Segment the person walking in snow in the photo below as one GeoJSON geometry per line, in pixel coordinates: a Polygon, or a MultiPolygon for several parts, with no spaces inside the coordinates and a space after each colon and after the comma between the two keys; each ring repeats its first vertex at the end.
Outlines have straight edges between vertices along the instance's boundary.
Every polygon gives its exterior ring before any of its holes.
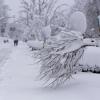
{"type": "Polygon", "coordinates": [[[15,39],[14,42],[14,46],[18,46],[18,39],[15,39]]]}

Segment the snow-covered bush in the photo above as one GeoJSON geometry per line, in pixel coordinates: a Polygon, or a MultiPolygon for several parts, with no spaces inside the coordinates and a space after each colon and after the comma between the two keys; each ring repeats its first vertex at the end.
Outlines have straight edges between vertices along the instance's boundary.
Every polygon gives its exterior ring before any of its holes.
{"type": "Polygon", "coordinates": [[[79,65],[79,69],[80,68],[82,72],[89,72],[96,73],[100,73],[100,66],[94,65],[96,66],[84,65],[79,65]]]}
{"type": "Polygon", "coordinates": [[[31,48],[33,49],[31,50],[39,50],[43,48],[43,42],[41,41],[42,42],[38,41],[29,40],[31,41],[27,41],[27,45],[31,48]]]}
{"type": "Polygon", "coordinates": [[[100,67],[96,65],[95,66],[93,70],[92,68],[92,72],[95,73],[99,73],[100,75],[100,67]]]}

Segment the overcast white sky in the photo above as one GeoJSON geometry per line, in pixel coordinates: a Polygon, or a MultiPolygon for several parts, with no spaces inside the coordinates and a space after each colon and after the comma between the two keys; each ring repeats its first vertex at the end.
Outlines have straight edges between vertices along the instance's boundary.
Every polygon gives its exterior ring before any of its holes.
{"type": "MultiPolygon", "coordinates": [[[[5,0],[5,3],[9,5],[9,6],[12,11],[10,11],[11,17],[13,15],[18,16],[18,12],[20,11],[21,7],[20,2],[23,0],[5,0]]],[[[73,0],[58,0],[59,4],[64,3],[65,3],[72,5],[73,4],[73,0]]]]}

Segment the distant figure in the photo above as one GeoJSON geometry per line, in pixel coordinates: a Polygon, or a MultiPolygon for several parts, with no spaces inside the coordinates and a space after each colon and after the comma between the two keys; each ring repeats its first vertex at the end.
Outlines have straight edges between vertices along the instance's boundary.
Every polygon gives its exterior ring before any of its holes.
{"type": "Polygon", "coordinates": [[[25,39],[24,42],[27,42],[27,39],[25,39]]]}
{"type": "Polygon", "coordinates": [[[14,46],[18,46],[18,39],[17,39],[15,40],[14,41],[14,46]]]}
{"type": "Polygon", "coordinates": [[[7,43],[9,42],[9,40],[5,40],[2,42],[7,43]]]}

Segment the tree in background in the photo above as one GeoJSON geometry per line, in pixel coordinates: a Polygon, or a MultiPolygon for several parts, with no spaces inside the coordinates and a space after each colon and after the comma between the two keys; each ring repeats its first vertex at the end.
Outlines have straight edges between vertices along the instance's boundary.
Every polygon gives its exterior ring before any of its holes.
{"type": "Polygon", "coordinates": [[[8,10],[8,6],[4,4],[4,1],[2,0],[0,0],[0,35],[3,36],[5,35],[5,31],[6,29],[5,30],[8,20],[8,12],[7,14],[8,10]]]}
{"type": "Polygon", "coordinates": [[[69,27],[68,22],[69,24],[68,20],[69,21],[68,19],[70,15],[70,11],[71,7],[70,7],[66,4],[62,4],[58,6],[57,6],[55,10],[54,11],[53,15],[51,19],[50,25],[51,27],[51,32],[52,30],[51,35],[54,36],[58,34],[63,30],[63,31],[68,29],[69,27]]]}
{"type": "Polygon", "coordinates": [[[49,21],[50,18],[48,17],[51,17],[52,11],[54,7],[56,0],[30,0],[30,3],[28,0],[28,2],[24,0],[22,2],[22,9],[21,14],[24,16],[20,16],[25,20],[26,20],[26,24],[29,25],[31,21],[33,21],[35,17],[39,17],[41,20],[41,17],[44,21],[45,25],[47,25],[48,24],[50,20],[49,21]]]}
{"type": "Polygon", "coordinates": [[[87,28],[85,37],[99,37],[100,35],[99,27],[100,27],[98,23],[98,17],[100,10],[99,6],[97,5],[100,4],[100,1],[98,0],[76,0],[76,2],[75,9],[81,11],[86,15],[87,21],[87,28]]]}
{"type": "Polygon", "coordinates": [[[22,37],[24,33],[24,29],[23,25],[19,22],[17,21],[13,21],[13,22],[8,24],[6,31],[9,37],[9,38],[13,39],[17,39],[22,40],[22,37]]]}
{"type": "Polygon", "coordinates": [[[29,32],[27,33],[31,36],[35,36],[35,40],[37,38],[40,42],[41,40],[45,42],[47,39],[47,38],[50,34],[55,35],[57,35],[61,30],[65,30],[67,25],[67,20],[68,22],[67,17],[68,17],[65,13],[64,15],[65,10],[66,12],[68,11],[67,7],[69,6],[65,4],[60,5],[56,7],[55,5],[57,1],[55,0],[30,0],[30,2],[24,1],[22,2],[22,6],[23,10],[21,12],[21,18],[24,23],[28,28],[29,32]],[[49,32],[45,30],[48,29],[49,29],[49,32]],[[62,11],[63,6],[64,8],[62,11]]]}
{"type": "Polygon", "coordinates": [[[26,25],[27,29],[28,30],[26,34],[29,34],[26,36],[31,37],[33,37],[33,41],[35,39],[40,41],[44,41],[44,45],[46,41],[46,40],[51,32],[50,31],[51,31],[50,24],[51,18],[53,14],[53,10],[55,6],[54,7],[56,0],[31,0],[27,2],[28,1],[23,0],[22,3],[22,7],[20,19],[21,19],[23,24],[26,25]],[[46,30],[47,29],[49,29],[49,31],[48,33],[46,30]]]}

